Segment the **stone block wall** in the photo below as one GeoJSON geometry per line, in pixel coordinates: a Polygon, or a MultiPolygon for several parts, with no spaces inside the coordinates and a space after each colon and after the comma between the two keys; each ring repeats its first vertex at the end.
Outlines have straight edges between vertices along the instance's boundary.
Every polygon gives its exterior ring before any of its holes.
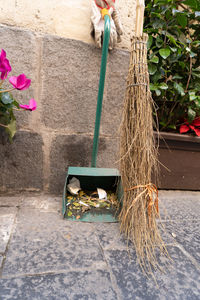
{"type": "MultiPolygon", "coordinates": [[[[97,97],[101,55],[101,51],[94,46],[77,40],[59,37],[55,35],[43,34],[4,25],[0,25],[0,47],[5,49],[13,69],[11,75],[18,75],[24,72],[32,81],[31,88],[26,91],[19,91],[14,93],[17,99],[24,104],[33,96],[39,105],[35,112],[16,112],[18,128],[19,129],[11,145],[1,129],[0,133],[0,151],[1,155],[0,168],[0,192],[19,191],[42,191],[60,195],[63,189],[66,173],[68,166],[90,166],[97,97]]],[[[100,141],[97,167],[117,167],[118,153],[118,132],[121,119],[121,111],[126,84],[126,77],[128,72],[129,58],[129,51],[117,49],[109,53],[106,78],[100,134],[100,141]]]]}
{"type": "MultiPolygon", "coordinates": [[[[46,33],[50,34],[54,34],[61,37],[70,38],[83,41],[90,44],[94,44],[90,34],[91,28],[90,20],[91,12],[91,4],[93,0],[35,0],[33,1],[29,0],[0,0],[0,24],[9,25],[31,30],[33,31],[46,33]]],[[[120,17],[123,27],[123,33],[122,40],[118,46],[119,48],[130,49],[130,37],[132,34],[135,26],[136,4],[136,0],[116,0],[115,3],[120,13],[120,17]]]]}

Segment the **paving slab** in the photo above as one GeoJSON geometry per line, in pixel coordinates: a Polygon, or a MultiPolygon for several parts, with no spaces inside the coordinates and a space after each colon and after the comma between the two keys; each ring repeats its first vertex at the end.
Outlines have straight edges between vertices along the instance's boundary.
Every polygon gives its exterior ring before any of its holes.
{"type": "Polygon", "coordinates": [[[97,239],[90,224],[82,224],[74,222],[70,222],[62,219],[61,215],[57,213],[42,212],[38,210],[24,208],[19,213],[15,231],[12,237],[7,254],[7,258],[4,265],[3,275],[27,274],[31,274],[62,270],[67,271],[73,268],[78,268],[82,267],[87,268],[100,265],[105,265],[102,253],[97,239]]]}
{"type": "Polygon", "coordinates": [[[163,219],[180,220],[189,219],[193,220],[194,219],[199,219],[200,211],[200,192],[180,191],[159,191],[160,206],[161,212],[163,219]]]}
{"type": "MultiPolygon", "coordinates": [[[[111,268],[114,277],[115,277],[117,285],[120,290],[122,299],[126,300],[145,299],[160,299],[172,300],[176,299],[187,300],[199,299],[200,291],[200,287],[199,283],[200,273],[187,257],[186,258],[177,246],[168,248],[170,256],[173,260],[172,264],[166,269],[166,273],[162,273],[159,271],[153,273],[157,281],[157,286],[153,279],[144,275],[141,270],[135,259],[135,253],[133,250],[128,252],[125,250],[105,250],[105,256],[111,268]]],[[[162,258],[160,262],[163,267],[166,262],[166,258],[162,258]]]]}
{"type": "Polygon", "coordinates": [[[175,238],[174,238],[177,244],[181,245],[187,252],[187,253],[195,259],[199,265],[200,267],[200,219],[197,220],[193,219],[195,220],[190,220],[174,221],[168,222],[165,224],[166,228],[167,231],[173,233],[175,238]]]}
{"type": "Polygon", "coordinates": [[[14,210],[14,213],[11,213],[9,209],[5,208],[1,208],[0,211],[0,254],[3,254],[6,250],[7,245],[10,238],[10,237],[14,222],[16,213],[18,211],[14,210]]]}
{"type": "Polygon", "coordinates": [[[41,211],[47,212],[51,212],[60,213],[62,206],[61,197],[52,196],[48,195],[42,195],[38,194],[40,195],[28,196],[24,197],[22,204],[22,207],[25,208],[35,209],[41,211]]]}
{"type": "Polygon", "coordinates": [[[3,260],[3,256],[1,254],[0,256],[0,268],[1,268],[3,260]]]}
{"type": "Polygon", "coordinates": [[[96,223],[98,224],[94,224],[95,232],[96,235],[99,240],[99,242],[101,246],[104,250],[107,249],[127,249],[128,244],[123,235],[120,234],[120,228],[119,223],[96,223]]]}
{"type": "MultiPolygon", "coordinates": [[[[102,224],[94,224],[95,232],[99,240],[99,242],[101,246],[104,250],[109,249],[124,249],[126,250],[134,247],[132,243],[126,239],[124,235],[120,232],[120,224],[118,223],[114,223],[108,224],[110,223],[106,223],[102,224]]],[[[160,230],[163,241],[167,244],[176,244],[176,241],[170,233],[170,229],[169,231],[167,227],[166,229],[166,225],[164,222],[164,228],[160,226],[160,230]]]]}
{"type": "Polygon", "coordinates": [[[168,246],[169,254],[173,260],[169,267],[165,268],[166,258],[161,258],[160,262],[166,272],[155,271],[154,275],[157,281],[157,286],[152,277],[148,278],[143,274],[136,260],[136,255],[131,243],[127,248],[127,241],[120,233],[119,223],[90,223],[70,221],[62,218],[61,211],[62,197],[56,197],[49,195],[20,195],[18,201],[16,196],[11,199],[5,197],[0,199],[0,228],[4,228],[4,235],[0,233],[0,245],[2,252],[0,250],[0,300],[31,299],[65,299],[130,300],[162,299],[171,300],[195,300],[200,298],[200,288],[199,281],[200,275],[199,238],[200,240],[198,215],[199,207],[199,193],[187,192],[169,192],[161,191],[160,196],[165,203],[169,218],[164,219],[165,233],[161,235],[168,246]],[[171,236],[175,233],[175,239],[171,236]]]}
{"type": "Polygon", "coordinates": [[[94,271],[72,271],[68,273],[64,274],[52,274],[36,276],[26,277],[22,277],[7,279],[2,279],[0,282],[0,300],[6,300],[10,299],[13,300],[37,300],[42,299],[55,300],[116,300],[117,296],[115,291],[112,286],[110,276],[108,272],[104,270],[96,270],[94,271]]]}
{"type": "Polygon", "coordinates": [[[23,197],[21,195],[15,196],[2,196],[4,195],[0,196],[0,209],[1,211],[2,207],[16,207],[20,205],[22,201],[23,197]]]}

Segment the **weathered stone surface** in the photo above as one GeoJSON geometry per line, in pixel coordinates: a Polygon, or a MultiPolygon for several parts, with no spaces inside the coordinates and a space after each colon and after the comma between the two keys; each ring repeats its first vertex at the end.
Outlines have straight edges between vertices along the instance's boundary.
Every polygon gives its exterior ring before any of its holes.
{"type": "Polygon", "coordinates": [[[71,269],[107,267],[92,227],[92,226],[86,223],[82,224],[75,222],[70,222],[62,219],[61,214],[42,211],[28,208],[25,208],[20,211],[17,222],[16,229],[12,236],[12,239],[9,245],[9,249],[7,253],[7,257],[4,265],[3,276],[21,274],[36,274],[46,272],[59,271],[57,270],[67,271],[71,269]]]}
{"type": "MultiPolygon", "coordinates": [[[[164,266],[168,259],[162,257],[159,261],[164,268],[165,274],[158,271],[153,272],[157,281],[157,285],[151,276],[146,277],[137,263],[134,248],[131,244],[128,250],[126,241],[120,233],[118,224],[99,224],[69,221],[63,219],[59,211],[60,205],[58,197],[50,196],[19,196],[19,207],[0,207],[0,225],[2,223],[1,215],[4,217],[4,223],[9,227],[7,214],[14,214],[19,210],[6,253],[0,253],[0,266],[3,260],[5,261],[1,267],[0,290],[0,298],[5,299],[83,299],[92,300],[111,299],[130,300],[135,299],[198,300],[200,295],[199,279],[200,275],[199,266],[199,235],[198,231],[199,221],[189,217],[182,220],[166,221],[166,228],[170,233],[172,229],[176,234],[176,246],[167,246],[167,248],[172,259],[168,268],[164,266]]],[[[168,192],[168,196],[176,203],[181,199],[188,199],[189,194],[195,203],[196,193],[189,192],[185,198],[185,192],[174,193],[168,192]]],[[[187,211],[188,207],[183,204],[182,210],[187,211]]],[[[12,204],[14,196],[10,202],[6,196],[7,203],[12,204]]],[[[170,206],[169,210],[173,210],[173,206],[170,206]]],[[[167,192],[162,192],[162,197],[167,192]]],[[[0,236],[0,246],[2,241],[0,236]]]]}
{"type": "Polygon", "coordinates": [[[193,220],[192,219],[188,220],[182,219],[184,220],[179,220],[166,223],[166,229],[167,231],[175,236],[175,241],[179,244],[186,250],[188,254],[196,260],[200,267],[200,223],[199,219],[193,220]]]}
{"type": "MultiPolygon", "coordinates": [[[[134,248],[134,245],[121,233],[120,232],[120,224],[118,223],[112,224],[106,223],[104,224],[96,224],[94,225],[96,234],[98,238],[102,248],[105,250],[112,249],[124,249],[126,250],[134,248]]],[[[165,231],[164,231],[160,229],[161,235],[163,240],[166,244],[175,244],[175,243],[174,239],[170,236],[168,228],[168,226],[165,231]]]]}
{"type": "Polygon", "coordinates": [[[119,141],[117,138],[101,137],[100,136],[99,145],[99,149],[97,157],[97,167],[114,168],[118,168],[119,162],[118,164],[119,156],[119,141]]]}
{"type": "Polygon", "coordinates": [[[199,219],[200,211],[200,192],[195,192],[183,191],[185,192],[177,191],[159,191],[159,195],[161,211],[163,220],[164,219],[171,220],[187,220],[191,219],[194,220],[198,220],[199,219]]]}
{"type": "Polygon", "coordinates": [[[1,268],[3,260],[3,256],[1,254],[0,256],[0,268],[1,268]]]}
{"type": "Polygon", "coordinates": [[[105,95],[103,101],[102,122],[101,120],[102,126],[102,131],[104,135],[117,136],[119,135],[119,127],[121,122],[123,106],[124,97],[126,88],[126,79],[128,74],[129,58],[129,52],[120,50],[115,50],[110,52],[108,57],[108,61],[106,77],[105,84],[105,95]]]}
{"type": "MultiPolygon", "coordinates": [[[[0,40],[1,48],[5,50],[7,54],[7,58],[9,59],[12,69],[12,72],[8,75],[17,76],[23,73],[32,80],[31,86],[28,90],[22,91],[13,91],[13,95],[20,103],[24,104],[28,104],[29,99],[34,97],[34,88],[36,84],[35,79],[35,70],[37,66],[36,59],[35,37],[32,32],[14,28],[12,27],[4,26],[0,25],[0,40]]],[[[23,127],[28,125],[28,120],[30,116],[30,113],[24,111],[20,112],[15,112],[18,127],[23,127]]],[[[12,87],[8,82],[8,86],[12,88],[12,87]]]]}
{"type": "Polygon", "coordinates": [[[0,211],[3,207],[4,208],[8,209],[9,212],[10,208],[15,207],[19,207],[22,201],[23,197],[23,196],[20,195],[16,196],[7,196],[3,195],[1,196],[0,194],[0,211]]]}
{"type": "MultiPolygon", "coordinates": [[[[193,299],[198,300],[200,291],[199,280],[200,272],[177,247],[170,247],[168,250],[173,262],[166,270],[165,268],[166,273],[162,273],[158,271],[154,272],[153,273],[157,281],[158,286],[157,287],[152,277],[146,277],[137,263],[134,251],[120,250],[105,250],[105,256],[112,270],[112,271],[122,295],[122,299],[126,300],[139,299],[167,299],[185,299],[183,300],[193,299]]],[[[160,262],[163,267],[165,265],[166,259],[162,258],[160,262]]]]}
{"type": "MultiPolygon", "coordinates": [[[[0,190],[1,192],[4,188],[4,181],[3,174],[5,162],[4,158],[3,160],[2,158],[0,161],[0,190]]],[[[2,129],[0,129],[0,149],[1,157],[3,158],[3,148],[2,143],[3,139],[2,134],[2,129]]]]}
{"type": "Polygon", "coordinates": [[[3,254],[6,250],[6,249],[10,236],[14,221],[15,217],[15,215],[8,212],[6,215],[5,212],[2,216],[0,213],[0,253],[3,254]]]}
{"type": "Polygon", "coordinates": [[[61,135],[56,137],[53,141],[51,146],[50,159],[50,184],[49,188],[51,192],[55,194],[57,193],[61,194],[63,190],[66,174],[67,168],[70,166],[83,166],[88,167],[91,159],[92,144],[92,140],[89,136],[75,135],[61,135]]]}
{"type": "MultiPolygon", "coordinates": [[[[63,191],[64,184],[67,170],[69,166],[74,166],[89,167],[91,163],[92,153],[92,148],[93,140],[90,136],[76,135],[58,135],[53,141],[51,146],[50,159],[50,184],[49,189],[51,193],[57,194],[61,194],[63,191]]],[[[110,167],[114,168],[118,165],[116,163],[117,159],[116,150],[117,146],[117,140],[115,139],[105,138],[101,137],[99,143],[99,149],[97,159],[97,167],[110,167]]]]}
{"type": "MultiPolygon", "coordinates": [[[[59,38],[47,35],[44,39],[42,72],[44,80],[42,97],[43,107],[43,117],[45,125],[50,128],[66,130],[70,133],[93,133],[95,120],[97,99],[99,80],[101,55],[101,51],[90,45],[85,44],[79,41],[59,38]],[[59,102],[59,106],[54,104],[59,102]]],[[[113,131],[116,134],[120,121],[120,115],[126,84],[126,78],[128,70],[129,56],[128,52],[120,50],[115,50],[109,54],[104,96],[103,104],[102,125],[102,130],[105,135],[113,135],[113,131]]]]}
{"type": "Polygon", "coordinates": [[[120,235],[120,227],[119,223],[107,223],[101,224],[103,223],[97,224],[94,224],[95,232],[98,238],[102,248],[105,250],[108,249],[123,249],[127,250],[128,243],[127,242],[127,241],[121,233],[120,235]]]}
{"type": "Polygon", "coordinates": [[[42,96],[43,114],[42,118],[45,125],[50,128],[64,130],[70,133],[92,133],[94,127],[97,95],[99,78],[98,77],[98,72],[101,58],[101,51],[92,46],[79,41],[64,39],[53,36],[44,37],[42,64],[43,84],[42,96]]]}
{"type": "Polygon", "coordinates": [[[2,146],[3,152],[2,156],[4,157],[5,163],[3,172],[3,176],[4,184],[7,190],[11,190],[12,189],[16,190],[29,189],[42,189],[43,185],[43,152],[42,148],[43,144],[42,138],[36,133],[30,132],[20,131],[16,133],[16,134],[12,143],[8,143],[2,146]]]}
{"type": "MultiPolygon", "coordinates": [[[[13,26],[25,27],[35,31],[46,32],[60,36],[84,41],[88,43],[93,43],[90,33],[91,31],[91,23],[90,19],[91,15],[91,1],[79,0],[71,0],[63,1],[51,0],[51,5],[49,5],[49,0],[36,0],[29,5],[26,0],[16,1],[5,1],[1,8],[0,15],[1,23],[10,24],[13,26]]],[[[130,39],[134,32],[134,28],[136,16],[136,0],[126,0],[126,5],[124,5],[124,0],[119,0],[116,2],[123,28],[122,40],[120,44],[117,44],[117,47],[124,48],[130,48],[131,43],[130,39]]]]}
{"type": "Polygon", "coordinates": [[[86,271],[82,270],[80,271],[70,271],[66,273],[50,274],[36,276],[7,279],[0,279],[0,294],[3,300],[9,300],[7,299],[17,300],[21,299],[26,300],[32,299],[34,300],[39,299],[64,300],[79,300],[77,299],[86,300],[116,300],[117,296],[115,291],[112,285],[109,272],[105,270],[92,270],[86,271]]]}
{"type": "Polygon", "coordinates": [[[62,197],[54,197],[47,195],[37,195],[32,196],[29,196],[25,197],[21,205],[24,207],[32,209],[39,209],[40,211],[49,212],[56,212],[60,213],[61,209],[61,205],[62,203],[61,201],[62,197]]]}

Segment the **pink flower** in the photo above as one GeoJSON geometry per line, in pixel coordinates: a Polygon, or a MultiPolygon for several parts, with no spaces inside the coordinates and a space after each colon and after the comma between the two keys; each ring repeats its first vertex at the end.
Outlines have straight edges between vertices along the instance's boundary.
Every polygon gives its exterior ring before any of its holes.
{"type": "Polygon", "coordinates": [[[37,103],[36,102],[33,98],[29,100],[29,105],[20,105],[22,104],[18,105],[21,106],[19,107],[26,110],[30,110],[31,111],[36,110],[37,106],[37,103]]]}
{"type": "Polygon", "coordinates": [[[7,78],[7,74],[12,70],[8,59],[6,57],[6,53],[2,48],[0,56],[0,65],[1,79],[3,80],[7,78]]]}
{"type": "Polygon", "coordinates": [[[200,136],[200,117],[198,117],[194,120],[193,121],[190,125],[187,121],[184,124],[180,126],[180,130],[179,128],[180,133],[185,133],[189,131],[190,130],[192,130],[197,134],[195,135],[200,136]]]}
{"type": "Polygon", "coordinates": [[[15,88],[19,90],[24,90],[28,88],[29,88],[30,84],[31,84],[31,80],[27,78],[25,74],[22,74],[16,77],[17,76],[11,76],[9,79],[9,81],[14,87],[15,88]]]}

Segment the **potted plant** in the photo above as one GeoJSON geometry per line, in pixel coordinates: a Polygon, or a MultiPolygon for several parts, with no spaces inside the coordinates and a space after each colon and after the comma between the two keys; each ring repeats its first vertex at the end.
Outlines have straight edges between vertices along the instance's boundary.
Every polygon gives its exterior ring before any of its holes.
{"type": "Polygon", "coordinates": [[[161,166],[161,177],[160,188],[166,188],[200,190],[199,178],[198,161],[200,161],[200,59],[200,28],[199,24],[200,18],[200,2],[197,0],[187,0],[183,1],[177,0],[147,0],[146,2],[144,31],[148,33],[149,37],[148,44],[148,65],[150,77],[150,87],[155,104],[156,112],[154,115],[159,128],[160,134],[157,138],[159,140],[159,151],[161,164],[166,167],[161,166]]]}
{"type": "Polygon", "coordinates": [[[26,110],[31,111],[35,110],[37,106],[36,102],[33,98],[29,100],[29,104],[25,105],[19,104],[10,91],[17,90],[24,90],[28,89],[31,83],[31,80],[27,78],[25,74],[21,74],[18,76],[12,76],[8,79],[11,86],[10,88],[3,88],[8,75],[12,69],[9,60],[7,59],[5,50],[2,49],[0,55],[0,79],[1,77],[0,84],[0,128],[4,128],[7,133],[8,133],[10,142],[14,136],[16,132],[16,119],[13,111],[20,110],[26,110]]]}

